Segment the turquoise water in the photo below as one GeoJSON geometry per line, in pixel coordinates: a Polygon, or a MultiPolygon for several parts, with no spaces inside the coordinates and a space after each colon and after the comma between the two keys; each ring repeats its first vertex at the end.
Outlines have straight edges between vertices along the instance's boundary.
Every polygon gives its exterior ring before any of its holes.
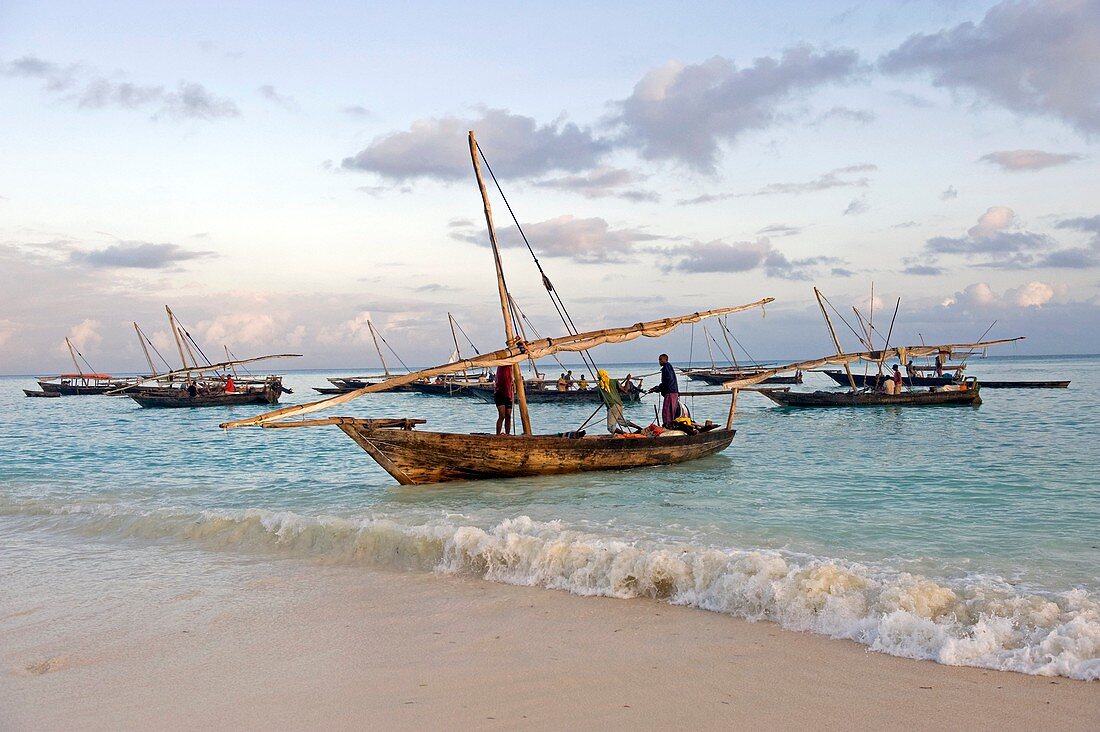
{"type": "MultiPolygon", "coordinates": [[[[734,445],[718,456],[683,465],[633,471],[401,488],[337,428],[219,431],[218,422],[264,411],[262,407],[194,410],[141,410],[129,399],[94,397],[26,399],[29,378],[0,378],[0,523],[9,549],[0,559],[0,574],[14,573],[24,547],[95,541],[106,565],[112,548],[169,547],[251,562],[274,557],[472,574],[499,581],[619,597],[644,595],[859,641],[879,651],[949,663],[1100,679],[1100,431],[1091,408],[1100,401],[1100,357],[1052,357],[975,360],[970,373],[993,379],[1073,378],[1070,390],[988,390],[979,408],[783,410],[754,393],[740,396],[734,445]]],[[[338,408],[338,415],[428,418],[427,430],[488,431],[496,418],[491,404],[410,394],[380,394],[338,408]]],[[[531,406],[537,432],[574,429],[592,412],[590,407],[531,406]]],[[[311,387],[338,373],[290,373],[288,404],[311,400],[311,387]]],[[[725,421],[727,397],[697,397],[695,417],[725,421]]],[[[646,423],[653,415],[651,403],[627,409],[629,418],[646,423]]],[[[804,388],[830,388],[824,375],[808,374],[804,388]]],[[[620,370],[653,371],[650,365],[625,365],[620,370]]]]}

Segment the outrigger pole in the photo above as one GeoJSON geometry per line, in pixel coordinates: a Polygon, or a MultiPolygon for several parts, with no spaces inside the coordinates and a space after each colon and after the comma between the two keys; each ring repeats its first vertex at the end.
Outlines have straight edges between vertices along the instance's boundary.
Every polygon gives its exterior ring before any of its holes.
{"type": "MultiPolygon", "coordinates": [[[[471,129],[468,136],[471,156],[477,181],[482,198],[485,217],[494,258],[498,288],[505,328],[506,342],[509,348],[515,347],[519,342],[514,333],[509,305],[509,297],[502,267],[502,263],[492,218],[491,208],[484,182],[481,175],[478,149],[474,133],[471,129]]],[[[524,435],[532,435],[530,416],[528,412],[524,381],[518,364],[512,364],[514,380],[524,435]]]]}

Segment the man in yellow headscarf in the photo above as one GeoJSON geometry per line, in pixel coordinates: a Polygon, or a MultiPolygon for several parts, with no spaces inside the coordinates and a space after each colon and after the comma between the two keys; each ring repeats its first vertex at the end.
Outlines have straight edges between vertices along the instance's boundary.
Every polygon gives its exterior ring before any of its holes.
{"type": "MultiPolygon", "coordinates": [[[[600,397],[607,409],[607,429],[612,434],[623,433],[625,428],[632,425],[624,418],[621,394],[626,392],[619,380],[610,378],[606,370],[600,369],[597,374],[600,397]]],[[[629,374],[625,379],[629,382],[629,374]]]]}

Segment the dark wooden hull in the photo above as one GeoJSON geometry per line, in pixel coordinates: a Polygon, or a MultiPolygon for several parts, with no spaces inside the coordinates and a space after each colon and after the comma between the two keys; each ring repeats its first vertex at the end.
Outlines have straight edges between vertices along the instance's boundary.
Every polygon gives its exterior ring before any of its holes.
{"type": "MultiPolygon", "coordinates": [[[[992,389],[1037,389],[1068,388],[1070,380],[1028,381],[990,381],[980,380],[981,388],[992,389]]],[[[940,386],[946,386],[958,383],[953,377],[946,376],[942,377],[928,376],[909,377],[905,376],[903,382],[907,385],[927,387],[940,386]]],[[[852,375],[857,387],[873,386],[878,375],[864,375],[852,373],[852,375]]],[[[822,372],[842,386],[849,386],[848,375],[843,371],[827,371],[822,372]]]]}
{"type": "Polygon", "coordinates": [[[43,391],[53,393],[62,396],[91,395],[102,395],[110,391],[122,388],[131,382],[114,382],[107,384],[83,385],[68,383],[59,383],[42,380],[37,383],[43,391]]]}
{"type": "Polygon", "coordinates": [[[833,407],[933,406],[976,406],[981,404],[980,389],[975,388],[962,391],[957,390],[945,391],[915,391],[894,395],[861,392],[857,393],[820,391],[810,392],[799,392],[782,389],[760,389],[759,392],[781,406],[802,408],[833,407]]]}
{"type": "Polygon", "coordinates": [[[980,383],[982,388],[998,389],[1045,389],[1068,388],[1070,381],[1067,380],[1063,381],[981,381],[980,383]]]}
{"type": "MultiPolygon", "coordinates": [[[[378,381],[371,381],[363,379],[349,378],[335,379],[328,379],[333,386],[329,387],[313,387],[316,392],[323,394],[339,394],[353,391],[366,386],[381,383],[378,381]]],[[[390,390],[396,392],[412,392],[417,391],[412,384],[400,386],[390,390]]]]}
{"type": "MultiPolygon", "coordinates": [[[[525,391],[528,404],[598,404],[602,402],[597,389],[558,391],[554,389],[533,389],[529,388],[525,391]]],[[[488,403],[494,403],[494,391],[492,386],[477,386],[467,388],[468,396],[474,396],[488,403]]],[[[642,394],[641,389],[634,389],[631,393],[622,395],[622,399],[625,405],[640,403],[642,394]]]]}
{"type": "Polygon", "coordinates": [[[40,391],[34,390],[22,389],[26,397],[49,398],[58,398],[62,396],[59,392],[53,392],[42,390],[40,391]]]}
{"type": "Polygon", "coordinates": [[[368,420],[341,418],[338,426],[401,484],[418,485],[453,481],[516,477],[623,469],[679,463],[704,457],[724,450],[732,441],[735,431],[719,429],[691,436],[630,438],[593,437],[573,438],[550,436],[503,436],[373,428],[368,420]]]}
{"type": "MultiPolygon", "coordinates": [[[[685,373],[689,379],[700,381],[713,385],[718,385],[735,379],[750,378],[760,371],[723,372],[717,371],[690,371],[685,373]]],[[[803,374],[799,372],[794,375],[788,376],[773,376],[759,383],[768,384],[803,384],[803,374]]]]}
{"type": "Polygon", "coordinates": [[[147,392],[127,394],[143,408],[187,408],[228,406],[250,404],[276,404],[282,391],[273,387],[261,391],[201,394],[191,397],[184,392],[182,396],[177,394],[147,392]]]}

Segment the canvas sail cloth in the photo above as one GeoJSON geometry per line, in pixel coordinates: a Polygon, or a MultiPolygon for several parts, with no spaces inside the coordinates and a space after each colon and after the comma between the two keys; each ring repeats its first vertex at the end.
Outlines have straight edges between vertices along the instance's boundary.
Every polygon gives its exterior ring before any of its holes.
{"type": "Polygon", "coordinates": [[[545,338],[532,341],[522,341],[513,346],[475,357],[461,360],[399,376],[349,392],[307,404],[286,407],[253,417],[220,424],[224,429],[265,424],[330,408],[353,400],[365,394],[387,390],[425,378],[466,370],[516,364],[527,359],[537,359],[563,351],[576,352],[590,349],[603,344],[626,342],[641,337],[661,337],[681,325],[698,322],[705,319],[765,306],[775,298],[765,298],[755,302],[737,306],[703,311],[681,316],[638,323],[631,326],[586,332],[555,338],[545,338]]]}
{"type": "Polygon", "coordinates": [[[901,363],[907,363],[909,358],[930,356],[943,352],[950,354],[956,351],[969,351],[982,350],[989,347],[1011,343],[1024,339],[1024,337],[970,343],[939,345],[902,346],[876,351],[843,353],[816,359],[775,367],[746,378],[723,382],[722,387],[732,390],[744,388],[758,384],[770,377],[786,371],[807,370],[828,366],[845,366],[858,361],[881,364],[896,357],[901,363]]]}

